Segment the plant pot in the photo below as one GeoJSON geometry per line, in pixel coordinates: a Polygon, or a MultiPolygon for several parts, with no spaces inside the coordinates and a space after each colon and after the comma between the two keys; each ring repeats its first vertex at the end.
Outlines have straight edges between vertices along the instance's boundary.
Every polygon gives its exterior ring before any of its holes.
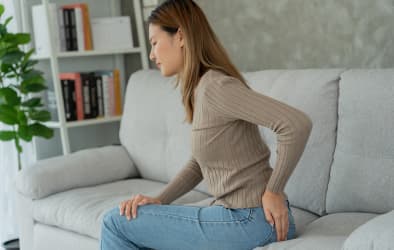
{"type": "Polygon", "coordinates": [[[12,239],[10,240],[9,240],[3,243],[3,248],[7,250],[19,250],[19,239],[12,239]]]}

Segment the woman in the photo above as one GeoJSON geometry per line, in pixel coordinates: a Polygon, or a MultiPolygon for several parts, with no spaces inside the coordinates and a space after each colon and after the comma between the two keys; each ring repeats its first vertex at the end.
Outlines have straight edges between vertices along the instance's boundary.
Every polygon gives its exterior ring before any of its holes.
{"type": "Polygon", "coordinates": [[[285,185],[303,152],[312,127],[309,117],[299,110],[252,90],[232,63],[210,26],[202,10],[191,0],[168,0],[153,10],[149,18],[149,39],[152,47],[149,59],[155,62],[164,76],[177,76],[176,86],[181,86],[182,99],[186,112],[186,121],[192,124],[192,156],[185,166],[157,197],[151,197],[139,194],[123,202],[104,216],[101,239],[101,249],[164,249],[235,250],[250,249],[274,242],[294,238],[295,230],[294,220],[287,197],[283,190],[285,185]],[[207,182],[209,189],[215,199],[206,207],[168,204],[195,187],[204,178],[207,182]],[[269,165],[270,150],[260,136],[258,125],[270,128],[277,134],[277,159],[274,171],[269,165]]]}

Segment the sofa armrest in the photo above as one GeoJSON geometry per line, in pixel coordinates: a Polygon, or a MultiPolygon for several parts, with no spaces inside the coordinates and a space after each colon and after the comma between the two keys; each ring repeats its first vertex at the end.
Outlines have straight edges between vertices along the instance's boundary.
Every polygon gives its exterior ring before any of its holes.
{"type": "Polygon", "coordinates": [[[343,244],[342,250],[374,250],[393,249],[394,229],[394,210],[387,213],[376,217],[370,220],[353,231],[343,244]]]}
{"type": "Polygon", "coordinates": [[[32,166],[25,168],[18,172],[14,180],[14,184],[19,192],[25,196],[34,199],[40,199],[52,194],[76,188],[101,184],[115,181],[132,177],[138,177],[139,173],[135,165],[130,158],[128,153],[123,146],[112,146],[106,146],[81,150],[67,155],[50,158],[38,161],[32,166]]]}

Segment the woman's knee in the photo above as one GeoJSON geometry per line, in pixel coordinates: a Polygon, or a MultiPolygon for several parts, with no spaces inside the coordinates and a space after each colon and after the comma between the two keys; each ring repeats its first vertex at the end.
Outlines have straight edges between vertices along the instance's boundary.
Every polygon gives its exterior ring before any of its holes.
{"type": "Polygon", "coordinates": [[[103,228],[104,226],[107,227],[112,228],[116,227],[117,221],[119,221],[120,217],[123,217],[120,215],[120,211],[118,207],[116,207],[106,212],[103,217],[102,224],[103,228]]]}

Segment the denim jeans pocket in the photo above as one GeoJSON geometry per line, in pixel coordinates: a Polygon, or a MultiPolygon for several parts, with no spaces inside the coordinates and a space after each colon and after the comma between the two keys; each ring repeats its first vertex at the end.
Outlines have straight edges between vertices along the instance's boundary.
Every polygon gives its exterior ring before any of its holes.
{"type": "Polygon", "coordinates": [[[230,215],[233,219],[233,221],[240,222],[250,220],[252,216],[253,209],[249,208],[241,208],[235,209],[231,208],[227,208],[227,211],[229,211],[230,215]]]}

